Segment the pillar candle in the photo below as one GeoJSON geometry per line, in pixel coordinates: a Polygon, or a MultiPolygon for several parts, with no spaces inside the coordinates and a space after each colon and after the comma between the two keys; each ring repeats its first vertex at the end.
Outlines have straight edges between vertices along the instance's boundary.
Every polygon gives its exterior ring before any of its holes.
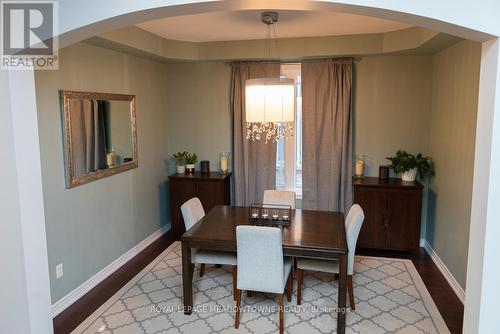
{"type": "Polygon", "coordinates": [[[227,157],[223,156],[220,159],[220,166],[221,166],[220,168],[222,172],[227,172],[228,170],[228,161],[227,157]]]}
{"type": "Polygon", "coordinates": [[[363,175],[363,168],[364,164],[363,160],[356,160],[355,165],[355,176],[360,177],[363,175]]]}

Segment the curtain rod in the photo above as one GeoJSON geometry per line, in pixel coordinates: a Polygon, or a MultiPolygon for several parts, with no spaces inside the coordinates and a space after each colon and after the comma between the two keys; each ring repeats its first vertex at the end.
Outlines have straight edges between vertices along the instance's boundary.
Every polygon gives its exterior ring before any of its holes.
{"type": "Polygon", "coordinates": [[[278,59],[267,61],[269,60],[250,60],[246,61],[244,60],[223,62],[227,65],[239,64],[250,63],[267,63],[265,62],[271,63],[278,62],[282,64],[293,64],[305,62],[325,61],[329,60],[336,61],[348,61],[359,62],[363,59],[360,57],[329,57],[327,58],[316,58],[289,60],[284,61],[276,60],[278,59]]]}

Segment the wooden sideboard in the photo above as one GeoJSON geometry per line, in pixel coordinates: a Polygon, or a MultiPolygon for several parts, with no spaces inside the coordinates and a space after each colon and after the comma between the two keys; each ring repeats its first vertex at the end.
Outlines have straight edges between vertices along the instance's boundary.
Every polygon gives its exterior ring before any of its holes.
{"type": "Polygon", "coordinates": [[[365,219],[358,238],[357,247],[405,251],[414,251],[418,250],[420,238],[422,195],[423,186],[418,181],[412,182],[405,182],[400,179],[392,178],[388,180],[381,180],[376,177],[365,177],[364,179],[353,179],[354,195],[354,203],[358,204],[364,209],[365,219]]]}
{"type": "Polygon", "coordinates": [[[184,222],[180,208],[183,203],[194,197],[198,197],[203,205],[205,212],[209,211],[214,207],[218,205],[230,205],[231,198],[230,193],[230,177],[231,173],[223,174],[216,172],[204,173],[196,172],[192,174],[174,174],[169,176],[169,187],[171,226],[171,231],[173,240],[179,240],[185,231],[184,222]]]}

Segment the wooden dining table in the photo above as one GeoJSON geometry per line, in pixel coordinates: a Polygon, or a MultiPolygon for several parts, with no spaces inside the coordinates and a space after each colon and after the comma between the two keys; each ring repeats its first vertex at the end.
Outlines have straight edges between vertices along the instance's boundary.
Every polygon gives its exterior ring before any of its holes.
{"type": "MultiPolygon", "coordinates": [[[[318,259],[335,259],[339,261],[339,274],[337,315],[337,333],[341,334],[345,333],[346,315],[346,291],[347,257],[348,251],[343,212],[304,210],[292,210],[290,217],[290,224],[282,227],[283,252],[285,256],[296,257],[302,257],[318,259]]],[[[252,225],[249,213],[250,207],[222,206],[216,206],[190,229],[182,235],[182,262],[184,314],[192,314],[193,302],[192,282],[193,278],[193,267],[191,263],[191,248],[236,252],[236,225],[252,225]]]]}

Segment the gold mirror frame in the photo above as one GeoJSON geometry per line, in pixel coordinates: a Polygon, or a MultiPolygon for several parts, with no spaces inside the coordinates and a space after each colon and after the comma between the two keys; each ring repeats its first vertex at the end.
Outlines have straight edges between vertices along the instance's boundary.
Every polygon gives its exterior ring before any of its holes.
{"type": "Polygon", "coordinates": [[[66,182],[66,188],[73,188],[91,182],[110,176],[130,170],[138,167],[137,133],[136,118],[135,95],[116,94],[68,91],[61,90],[61,95],[63,107],[63,118],[64,146],[66,182]],[[110,101],[130,101],[130,111],[132,136],[133,160],[122,164],[118,166],[100,170],[81,176],[73,176],[74,165],[73,160],[73,154],[71,134],[71,121],[69,109],[69,99],[111,100],[110,101]]]}

